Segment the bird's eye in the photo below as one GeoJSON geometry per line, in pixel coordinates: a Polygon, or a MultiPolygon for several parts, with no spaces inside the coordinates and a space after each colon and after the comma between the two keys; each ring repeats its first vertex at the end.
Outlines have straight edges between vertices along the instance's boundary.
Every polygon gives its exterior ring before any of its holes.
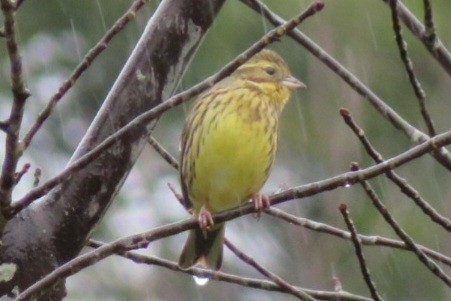
{"type": "Polygon", "coordinates": [[[264,69],[267,74],[272,76],[273,75],[277,72],[276,71],[273,67],[268,67],[264,69]]]}

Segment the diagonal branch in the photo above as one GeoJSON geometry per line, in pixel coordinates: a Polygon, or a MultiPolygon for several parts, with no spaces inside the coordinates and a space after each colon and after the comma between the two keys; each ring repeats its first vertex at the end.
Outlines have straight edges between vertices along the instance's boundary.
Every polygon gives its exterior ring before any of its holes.
{"type": "MultiPolygon", "coordinates": [[[[291,224],[300,226],[313,231],[324,233],[347,240],[351,239],[351,233],[327,224],[321,223],[287,213],[279,209],[273,207],[265,210],[268,215],[284,220],[291,224]]],[[[369,236],[360,234],[358,236],[359,241],[364,245],[373,246],[381,246],[403,250],[409,250],[408,246],[404,242],[384,237],[373,235],[369,236]]],[[[438,261],[451,267],[451,258],[444,255],[438,252],[418,244],[417,247],[430,257],[438,261]]]]}
{"type": "Polygon", "coordinates": [[[361,244],[358,237],[357,231],[353,222],[350,217],[350,214],[345,204],[340,204],[339,209],[351,234],[351,239],[353,243],[355,250],[356,255],[359,261],[359,262],[363,277],[370,291],[372,297],[374,301],[381,301],[382,299],[377,291],[374,283],[371,278],[369,270],[366,263],[361,244]]]}
{"type": "Polygon", "coordinates": [[[390,6],[392,14],[393,29],[394,29],[396,40],[402,61],[408,74],[409,80],[412,86],[419,103],[420,111],[428,129],[429,136],[435,136],[436,132],[433,122],[426,108],[425,101],[426,95],[419,81],[416,76],[413,68],[413,64],[408,54],[406,41],[402,38],[401,28],[399,18],[397,12],[398,0],[390,0],[390,6]]]}
{"type": "MultiPolygon", "coordinates": [[[[119,191],[146,143],[146,138],[151,131],[152,124],[146,124],[116,140],[114,148],[105,151],[88,165],[67,177],[50,193],[31,208],[24,209],[19,214],[8,220],[3,229],[0,247],[0,262],[12,265],[15,269],[10,278],[0,282],[0,296],[23,290],[63,263],[77,256],[94,228],[101,219],[119,191]]],[[[169,0],[160,2],[156,11],[148,21],[141,36],[121,71],[89,128],[73,155],[69,165],[91,150],[138,115],[156,106],[163,100],[173,95],[198,48],[206,35],[225,0],[169,0]]],[[[61,300],[64,293],[64,281],[60,281],[44,293],[47,300],[61,300]]]]}
{"type": "Polygon", "coordinates": [[[237,68],[269,44],[274,42],[298,25],[306,19],[322,9],[324,5],[322,1],[317,1],[312,4],[303,12],[276,28],[267,33],[263,37],[235,59],[214,75],[208,78],[202,82],[187,90],[172,97],[156,106],[152,109],[141,114],[128,123],[73,163],[60,174],[51,179],[39,187],[31,190],[24,197],[13,204],[9,211],[9,215],[14,215],[35,200],[41,197],[53,188],[58,185],[69,177],[75,172],[83,168],[95,159],[108,148],[115,144],[119,139],[132,132],[138,132],[147,124],[169,109],[186,101],[197,95],[232,73],[237,68]]]}
{"type": "MultiPolygon", "coordinates": [[[[158,266],[174,271],[207,278],[211,280],[220,281],[236,284],[247,287],[270,291],[275,291],[283,293],[287,293],[281,287],[274,282],[262,279],[249,278],[226,273],[219,271],[215,271],[192,267],[188,269],[181,269],[176,262],[171,261],[154,256],[148,256],[132,251],[128,251],[114,254],[131,260],[136,263],[141,264],[153,265],[158,266]]],[[[295,287],[296,289],[301,290],[320,300],[327,300],[334,301],[338,300],[345,301],[372,301],[368,298],[343,291],[334,292],[313,290],[299,287],[295,287]]],[[[98,248],[105,245],[105,243],[90,239],[87,245],[93,248],[98,248]]]]}
{"type": "MultiPolygon", "coordinates": [[[[413,200],[418,207],[435,222],[451,233],[451,220],[442,215],[429,204],[420,194],[415,188],[408,184],[406,180],[400,176],[393,170],[390,170],[386,172],[387,179],[388,178],[400,188],[400,190],[413,200]]],[[[384,159],[381,154],[376,151],[365,135],[363,130],[354,121],[349,111],[345,109],[341,109],[340,112],[345,122],[352,130],[356,135],[364,147],[367,152],[373,159],[376,163],[380,163],[384,161],[384,159]]]]}
{"type": "MultiPolygon", "coordinates": [[[[404,4],[400,3],[397,8],[399,17],[409,30],[423,43],[426,48],[430,53],[449,75],[451,75],[451,54],[441,41],[436,35],[434,39],[431,39],[431,33],[415,16],[404,4]]],[[[382,0],[384,3],[389,4],[389,0],[382,0]]]]}
{"type": "MultiPolygon", "coordinates": [[[[59,267],[42,279],[35,283],[22,293],[17,300],[25,300],[37,292],[51,285],[56,281],[64,279],[69,276],[74,274],[80,270],[97,262],[115,253],[141,248],[147,247],[149,243],[155,240],[182,232],[199,226],[198,221],[190,219],[190,220],[178,222],[143,233],[120,239],[96,250],[78,257],[59,267]]],[[[451,131],[443,134],[438,135],[426,142],[417,146],[402,154],[377,165],[368,168],[364,170],[348,172],[342,175],[322,181],[287,190],[271,197],[271,203],[276,204],[297,198],[305,197],[319,192],[333,189],[337,187],[361,182],[414,159],[432,149],[441,146],[445,143],[451,143],[451,131]]],[[[248,204],[243,206],[217,214],[213,216],[214,223],[220,223],[247,214],[255,212],[255,208],[253,204],[248,204]]],[[[425,254],[415,246],[405,241],[409,247],[425,254]]]]}
{"type": "Polygon", "coordinates": [[[135,16],[137,11],[145,4],[146,0],[136,0],[124,15],[119,18],[115,23],[105,34],[94,47],[90,49],[81,62],[74,70],[70,77],[62,83],[57,92],[52,96],[44,110],[41,112],[29,131],[26,135],[23,140],[24,149],[26,149],[30,144],[35,135],[54,110],[57,104],[67,92],[76,82],[80,77],[88,68],[98,55],[100,55],[107,47],[109,43],[135,16]]]}
{"type": "Polygon", "coordinates": [[[434,22],[433,18],[432,7],[430,0],[423,0],[424,11],[424,15],[425,33],[427,39],[430,40],[430,43],[435,43],[437,38],[434,22]]]}
{"type": "Polygon", "coordinates": [[[295,287],[277,275],[265,268],[257,262],[252,258],[239,250],[236,246],[227,239],[225,239],[224,242],[227,247],[239,258],[244,262],[254,268],[261,274],[265,277],[269,279],[276,284],[286,291],[295,296],[301,300],[313,301],[317,300],[305,292],[295,287]]]}
{"type": "MultiPolygon", "coordinates": [[[[378,196],[371,186],[368,181],[362,181],[360,184],[376,208],[395,232],[404,242],[415,255],[417,256],[421,263],[448,286],[451,288],[451,278],[447,275],[444,272],[440,267],[440,266],[433,261],[419,248],[417,246],[413,239],[404,231],[394,219],[385,206],[380,200],[378,196]]],[[[358,165],[355,163],[352,168],[357,171],[358,165]]]]}
{"type": "MultiPolygon", "coordinates": [[[[325,51],[304,34],[300,31],[296,29],[287,35],[292,38],[304,47],[340,77],[353,89],[363,97],[385,118],[392,123],[394,127],[404,132],[409,139],[416,143],[419,143],[428,139],[429,136],[412,126],[373,92],[348,70],[325,51]]],[[[285,20],[267,8],[268,7],[259,0],[240,0],[258,13],[262,15],[270,22],[276,26],[284,22],[285,20]]],[[[449,170],[451,170],[451,155],[446,149],[442,148],[432,154],[436,160],[449,170]]],[[[400,4],[400,11],[403,12],[403,6],[400,4]]],[[[405,14],[401,14],[401,19],[403,20],[405,14]]],[[[449,61],[451,73],[451,57],[449,61]]]]}
{"type": "Polygon", "coordinates": [[[151,136],[149,138],[148,136],[148,141],[149,145],[151,145],[156,152],[159,153],[162,158],[170,165],[174,168],[176,169],[180,168],[178,166],[178,161],[165,149],[164,148],[156,139],[151,136]]]}

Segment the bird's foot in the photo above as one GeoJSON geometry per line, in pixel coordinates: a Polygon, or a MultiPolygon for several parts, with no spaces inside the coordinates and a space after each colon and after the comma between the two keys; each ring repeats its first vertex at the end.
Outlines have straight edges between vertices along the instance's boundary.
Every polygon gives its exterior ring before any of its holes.
{"type": "Polygon", "coordinates": [[[207,236],[207,231],[210,230],[214,223],[212,216],[212,215],[208,209],[204,206],[202,206],[200,210],[198,215],[198,219],[199,225],[205,237],[207,236]]]}
{"type": "Polygon", "coordinates": [[[271,204],[271,202],[268,196],[261,194],[257,193],[252,195],[251,199],[254,204],[254,205],[256,211],[254,215],[254,218],[255,216],[258,220],[261,216],[261,212],[262,213],[264,209],[269,208],[271,204]]]}

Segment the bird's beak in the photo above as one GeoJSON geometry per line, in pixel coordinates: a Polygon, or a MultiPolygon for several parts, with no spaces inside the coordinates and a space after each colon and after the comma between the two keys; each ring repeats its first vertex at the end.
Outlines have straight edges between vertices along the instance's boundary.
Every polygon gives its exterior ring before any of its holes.
{"type": "Polygon", "coordinates": [[[288,88],[288,89],[293,90],[300,88],[307,88],[307,86],[302,82],[297,79],[291,75],[282,80],[282,85],[288,88]]]}

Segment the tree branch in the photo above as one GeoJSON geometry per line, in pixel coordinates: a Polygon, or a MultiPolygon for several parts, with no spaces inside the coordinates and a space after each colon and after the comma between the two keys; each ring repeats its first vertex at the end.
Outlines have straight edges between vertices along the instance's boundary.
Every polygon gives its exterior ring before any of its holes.
{"type": "Polygon", "coordinates": [[[419,103],[420,111],[428,129],[429,136],[435,136],[436,132],[433,122],[426,108],[425,101],[426,94],[422,88],[420,83],[416,76],[414,71],[412,62],[408,54],[406,41],[402,38],[401,28],[399,18],[397,12],[398,0],[390,0],[390,6],[392,14],[393,29],[395,33],[396,40],[402,61],[404,65],[408,75],[409,79],[419,103]]]}
{"type": "MultiPolygon", "coordinates": [[[[4,17],[4,30],[6,41],[6,46],[9,58],[11,83],[12,87],[13,99],[10,115],[7,121],[8,128],[6,142],[5,154],[0,179],[0,208],[8,207],[11,203],[11,195],[15,182],[14,175],[16,171],[18,161],[22,153],[21,147],[19,144],[19,137],[22,121],[25,102],[29,95],[29,91],[25,87],[23,80],[22,61],[18,48],[15,31],[14,6],[12,2],[8,0],[1,0],[1,7],[4,17]]],[[[0,231],[4,226],[0,225],[0,231]]]]}
{"type": "MultiPolygon", "coordinates": [[[[12,265],[16,268],[11,280],[0,282],[0,296],[17,290],[21,291],[63,263],[75,257],[85,244],[87,237],[104,214],[119,190],[146,143],[146,138],[150,133],[152,124],[140,127],[116,140],[114,147],[102,152],[97,158],[83,168],[71,174],[43,199],[34,204],[33,208],[26,208],[7,222],[2,233],[0,249],[0,262],[12,265]]],[[[174,92],[197,49],[225,0],[168,0],[161,3],[149,21],[141,37],[87,132],[74,154],[69,164],[76,161],[141,113],[155,107],[164,99],[168,99],[174,92]]],[[[60,300],[64,295],[64,281],[61,281],[44,293],[47,299],[60,300]]]]}
{"type": "MultiPolygon", "coordinates": [[[[416,143],[428,140],[429,136],[414,127],[410,124],[366,86],[362,82],[343,66],[325,51],[299,30],[295,29],[287,35],[292,38],[304,47],[340,77],[354,90],[370,103],[382,116],[392,123],[394,127],[403,131],[410,140],[416,143]]],[[[260,0],[240,0],[245,4],[264,17],[271,23],[276,26],[284,22],[282,18],[270,10],[260,0]]],[[[432,153],[433,157],[445,167],[451,171],[451,155],[444,147],[439,150],[432,153]]],[[[401,12],[401,19],[406,22],[405,20],[410,20],[404,8],[401,4],[399,8],[401,12]]],[[[449,62],[451,71],[451,58],[449,62]]]]}
{"type": "MultiPolygon", "coordinates": [[[[436,276],[444,282],[447,286],[451,288],[451,278],[443,272],[443,271],[434,261],[430,260],[427,256],[421,249],[417,247],[414,241],[398,224],[394,219],[387,209],[383,204],[371,186],[368,181],[363,181],[359,184],[361,184],[364,190],[376,208],[395,232],[404,242],[409,248],[412,252],[416,254],[421,263],[428,269],[436,276]]],[[[354,170],[358,169],[358,165],[356,164],[353,166],[354,170]]]]}
{"type": "Polygon", "coordinates": [[[364,279],[368,287],[372,297],[376,301],[383,301],[376,289],[374,282],[372,281],[368,267],[367,267],[361,244],[359,240],[357,232],[355,226],[350,217],[350,215],[346,205],[342,203],[339,207],[339,209],[351,234],[351,239],[353,243],[356,255],[358,259],[362,273],[364,279]]]}
{"type": "Polygon", "coordinates": [[[152,109],[141,114],[112,134],[87,153],[67,167],[62,173],[49,180],[39,187],[32,189],[21,199],[17,201],[10,207],[9,214],[13,215],[29,205],[30,203],[48,193],[51,189],[65,181],[76,172],[82,169],[89,164],[107,149],[122,139],[131,133],[141,131],[143,127],[169,109],[182,103],[188,100],[209,88],[219,81],[232,73],[237,68],[265,47],[274,42],[298,25],[306,19],[322,9],[324,5],[321,1],[316,1],[303,12],[280,26],[272,30],[265,35],[257,42],[214,75],[191,88],[168,99],[152,109]]]}
{"type": "MultiPolygon", "coordinates": [[[[441,41],[437,36],[432,41],[430,33],[424,26],[407,7],[403,4],[399,2],[397,9],[399,16],[402,21],[406,26],[423,44],[430,53],[447,73],[451,76],[451,54],[441,41]]],[[[390,0],[381,0],[388,5],[390,0]]]]}
{"type": "Polygon", "coordinates": [[[39,114],[37,119],[23,139],[23,145],[24,149],[27,149],[35,135],[54,110],[57,104],[61,99],[87,69],[96,58],[99,55],[106,49],[109,43],[130,21],[134,19],[138,10],[145,4],[146,0],[136,0],[124,15],[119,18],[115,23],[105,34],[93,48],[91,48],[79,64],[74,70],[69,78],[61,84],[58,90],[51,98],[44,110],[39,114]]]}
{"type": "MultiPolygon", "coordinates": [[[[415,188],[408,184],[406,180],[400,176],[393,170],[390,170],[385,173],[388,178],[399,187],[401,191],[414,201],[415,204],[432,220],[449,232],[451,232],[451,220],[442,215],[429,204],[420,194],[415,188]]],[[[354,121],[349,111],[345,109],[341,109],[340,112],[345,122],[352,130],[356,135],[368,153],[376,163],[380,163],[384,161],[383,156],[377,152],[366,137],[364,131],[354,121]]]]}
{"type": "Polygon", "coordinates": [[[312,301],[317,300],[305,292],[295,287],[277,275],[265,268],[257,262],[252,258],[239,250],[236,246],[227,239],[225,239],[224,242],[227,247],[239,258],[244,262],[249,265],[256,269],[262,275],[278,285],[281,288],[288,293],[295,296],[301,300],[312,301]]]}
{"type": "MultiPolygon", "coordinates": [[[[273,282],[261,279],[248,278],[217,271],[208,270],[194,267],[187,269],[181,269],[176,262],[167,260],[153,256],[147,256],[131,251],[119,253],[115,254],[131,260],[136,263],[159,266],[174,271],[184,273],[200,277],[206,277],[211,280],[232,283],[247,287],[276,292],[287,293],[280,286],[273,282]]],[[[295,287],[296,289],[301,290],[320,300],[327,300],[334,301],[338,300],[347,301],[371,301],[370,299],[362,296],[355,295],[345,291],[334,292],[313,290],[299,287],[295,287]]],[[[90,240],[87,245],[93,248],[98,248],[106,244],[98,241],[90,240]]]]}
{"type": "MultiPolygon", "coordinates": [[[[291,224],[297,225],[313,231],[324,233],[347,240],[351,239],[351,233],[327,224],[321,223],[287,213],[279,209],[273,207],[265,210],[268,215],[284,220],[291,224]]],[[[384,237],[373,235],[370,236],[358,234],[358,239],[363,245],[374,246],[381,246],[405,250],[409,250],[409,247],[402,241],[391,239],[384,237]]],[[[444,255],[438,252],[425,247],[417,243],[417,247],[430,257],[451,267],[451,258],[444,255]]]]}

